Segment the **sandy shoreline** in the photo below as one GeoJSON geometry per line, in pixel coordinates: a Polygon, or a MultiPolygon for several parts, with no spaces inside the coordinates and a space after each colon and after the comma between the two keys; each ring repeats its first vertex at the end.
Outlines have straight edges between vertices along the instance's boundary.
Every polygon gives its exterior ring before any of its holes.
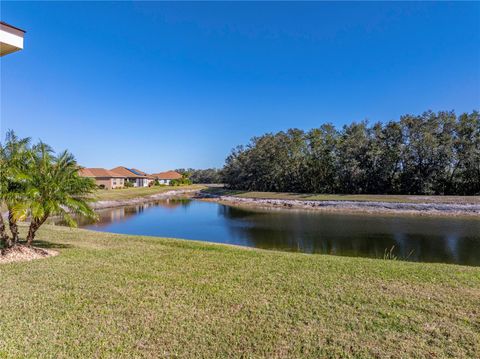
{"type": "Polygon", "coordinates": [[[245,198],[233,196],[216,195],[208,194],[202,194],[195,198],[206,200],[213,201],[229,205],[248,207],[265,208],[310,210],[327,212],[350,213],[383,214],[400,214],[430,216],[466,216],[480,219],[480,204],[463,204],[441,203],[412,203],[369,201],[332,201],[310,200],[301,200],[250,198],[245,198]]]}

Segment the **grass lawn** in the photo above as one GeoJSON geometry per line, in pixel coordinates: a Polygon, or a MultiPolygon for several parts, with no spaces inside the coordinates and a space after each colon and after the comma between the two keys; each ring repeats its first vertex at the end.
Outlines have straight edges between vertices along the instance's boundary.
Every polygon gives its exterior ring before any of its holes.
{"type": "Polygon", "coordinates": [[[0,265],[0,357],[105,357],[118,358],[179,356],[188,358],[199,357],[379,357],[430,357],[475,358],[480,352],[480,268],[472,267],[276,252],[159,238],[126,236],[49,226],[39,230],[40,244],[61,251],[59,256],[28,262],[0,265]]]}
{"type": "Polygon", "coordinates": [[[384,202],[407,203],[447,203],[470,204],[480,204],[480,196],[436,196],[414,195],[353,195],[331,194],[304,194],[296,193],[274,192],[241,191],[235,190],[227,190],[220,188],[209,188],[204,190],[212,194],[229,195],[245,198],[272,199],[305,200],[330,201],[369,201],[384,202]]]}
{"type": "Polygon", "coordinates": [[[157,186],[147,187],[127,188],[108,190],[98,190],[96,194],[96,198],[100,201],[113,200],[126,200],[136,198],[143,197],[160,193],[175,190],[193,190],[205,188],[205,186],[199,185],[190,185],[188,186],[157,186]]]}

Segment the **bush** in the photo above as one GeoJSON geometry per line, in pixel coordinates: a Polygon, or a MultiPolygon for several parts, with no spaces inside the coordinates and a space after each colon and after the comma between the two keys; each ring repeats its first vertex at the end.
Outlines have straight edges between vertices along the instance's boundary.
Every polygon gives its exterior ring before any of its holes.
{"type": "Polygon", "coordinates": [[[185,177],[184,177],[180,179],[175,179],[170,181],[170,186],[190,185],[192,184],[192,182],[189,178],[185,177]]]}

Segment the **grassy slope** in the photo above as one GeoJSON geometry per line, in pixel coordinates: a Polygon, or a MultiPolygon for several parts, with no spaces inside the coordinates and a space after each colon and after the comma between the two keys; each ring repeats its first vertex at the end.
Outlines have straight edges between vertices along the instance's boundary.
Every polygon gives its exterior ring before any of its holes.
{"type": "Polygon", "coordinates": [[[133,237],[56,227],[44,227],[38,237],[61,251],[59,256],[27,263],[4,264],[0,266],[0,357],[157,357],[161,356],[204,357],[275,357],[475,357],[480,351],[480,268],[437,264],[427,264],[264,251],[186,241],[146,237],[133,237]]]}
{"type": "Polygon", "coordinates": [[[409,195],[353,195],[331,194],[305,194],[293,193],[271,192],[241,191],[227,190],[219,188],[209,188],[204,191],[216,194],[229,195],[246,198],[273,199],[306,200],[331,201],[376,201],[385,202],[408,203],[463,203],[480,204],[480,196],[431,196],[409,195]]]}
{"type": "Polygon", "coordinates": [[[98,200],[125,200],[142,197],[170,191],[175,190],[186,190],[201,189],[206,187],[200,185],[192,185],[188,186],[158,186],[135,188],[128,188],[109,190],[97,190],[96,196],[98,200]]]}

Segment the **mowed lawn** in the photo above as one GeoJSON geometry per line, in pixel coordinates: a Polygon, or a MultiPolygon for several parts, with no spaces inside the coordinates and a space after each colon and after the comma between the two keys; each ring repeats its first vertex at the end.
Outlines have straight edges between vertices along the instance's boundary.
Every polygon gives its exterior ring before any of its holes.
{"type": "Polygon", "coordinates": [[[272,192],[247,191],[235,190],[228,190],[221,188],[209,188],[204,190],[205,192],[218,195],[234,196],[242,198],[267,199],[303,200],[324,201],[364,201],[402,203],[440,203],[463,204],[480,204],[480,196],[445,196],[411,195],[397,195],[351,194],[326,194],[304,193],[272,192]]]}
{"type": "Polygon", "coordinates": [[[171,191],[182,190],[200,190],[206,187],[202,185],[187,185],[185,186],[160,186],[144,187],[126,188],[107,190],[98,190],[95,195],[96,199],[100,201],[115,200],[126,200],[136,198],[144,197],[157,194],[171,191]]]}
{"type": "Polygon", "coordinates": [[[45,225],[39,232],[40,244],[61,251],[59,256],[35,261],[0,265],[0,357],[53,357],[101,358],[166,357],[312,357],[472,358],[478,357],[480,350],[480,268],[474,267],[275,252],[180,240],[118,235],[45,225]]]}

